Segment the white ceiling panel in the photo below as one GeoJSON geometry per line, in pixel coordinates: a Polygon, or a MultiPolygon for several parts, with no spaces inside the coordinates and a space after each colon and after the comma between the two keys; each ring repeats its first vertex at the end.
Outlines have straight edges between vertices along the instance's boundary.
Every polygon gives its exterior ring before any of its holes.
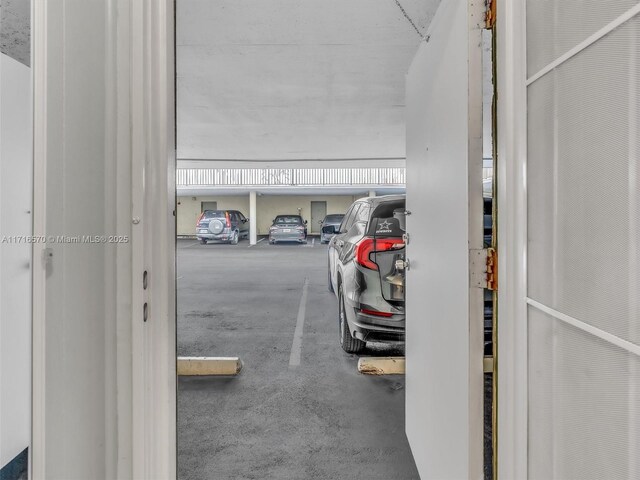
{"type": "MultiPolygon", "coordinates": [[[[393,0],[177,0],[177,55],[178,159],[251,160],[330,159],[405,157],[404,108],[405,74],[421,40],[393,0]]],[[[400,0],[421,31],[425,32],[440,0],[400,0]]]]}

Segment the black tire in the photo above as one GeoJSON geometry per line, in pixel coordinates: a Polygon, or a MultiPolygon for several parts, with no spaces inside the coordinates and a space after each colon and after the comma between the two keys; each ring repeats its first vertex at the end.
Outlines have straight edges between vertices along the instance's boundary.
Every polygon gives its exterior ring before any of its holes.
{"type": "Polygon", "coordinates": [[[230,242],[231,245],[237,245],[239,240],[239,234],[237,230],[235,232],[234,230],[233,236],[230,242]]]}
{"type": "Polygon", "coordinates": [[[339,288],[339,314],[340,336],[340,343],[343,350],[348,353],[356,354],[361,352],[364,348],[366,344],[365,342],[355,338],[350,333],[346,316],[344,298],[342,287],[339,288]]]}
{"type": "Polygon", "coordinates": [[[200,244],[205,245],[207,244],[207,240],[205,239],[201,239],[199,240],[200,244]]]}
{"type": "Polygon", "coordinates": [[[329,292],[334,293],[335,293],[335,291],[332,284],[331,277],[331,273],[329,261],[328,262],[327,268],[328,270],[328,288],[329,292]]]}

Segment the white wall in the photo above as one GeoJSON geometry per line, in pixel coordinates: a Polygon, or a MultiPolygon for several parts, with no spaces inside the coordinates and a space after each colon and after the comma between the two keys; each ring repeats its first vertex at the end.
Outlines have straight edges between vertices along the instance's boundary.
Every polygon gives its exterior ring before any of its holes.
{"type": "Polygon", "coordinates": [[[31,213],[32,207],[32,126],[31,103],[31,69],[23,64],[4,54],[0,54],[0,468],[29,446],[31,433],[31,246],[28,242],[11,243],[10,236],[30,236],[32,231],[31,213]]]}
{"type": "MultiPolygon", "coordinates": [[[[297,214],[301,208],[300,213],[305,220],[311,223],[311,201],[327,201],[327,214],[338,213],[345,213],[348,208],[356,198],[350,195],[340,196],[274,196],[264,195],[257,198],[258,226],[258,230],[259,234],[268,234],[269,229],[275,216],[279,214],[297,214]]],[[[309,233],[312,232],[310,224],[308,228],[309,233]]]]}
{"type": "MultiPolygon", "coordinates": [[[[259,195],[257,199],[257,226],[259,235],[266,235],[275,216],[279,214],[297,214],[300,207],[304,219],[311,221],[311,201],[327,201],[327,214],[336,213],[345,213],[348,208],[359,196],[349,195],[259,195]]],[[[233,209],[241,211],[245,216],[249,217],[249,194],[240,196],[211,196],[179,197],[177,209],[177,235],[195,235],[195,222],[201,212],[201,202],[208,201],[216,201],[218,209],[233,209]]]]}

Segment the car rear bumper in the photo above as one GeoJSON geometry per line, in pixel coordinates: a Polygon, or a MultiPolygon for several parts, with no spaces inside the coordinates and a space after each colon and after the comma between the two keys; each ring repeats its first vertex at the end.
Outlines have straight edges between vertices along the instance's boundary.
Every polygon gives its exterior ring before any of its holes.
{"type": "Polygon", "coordinates": [[[347,320],[349,324],[350,331],[354,337],[364,341],[382,342],[389,343],[403,342],[405,339],[405,314],[395,314],[391,317],[380,317],[362,313],[359,308],[347,305],[347,320]]]}
{"type": "Polygon", "coordinates": [[[226,228],[224,231],[218,234],[214,234],[208,231],[204,232],[197,231],[196,236],[199,240],[205,239],[207,240],[228,241],[232,240],[233,236],[233,232],[226,228]]]}
{"type": "Polygon", "coordinates": [[[404,342],[405,338],[405,333],[404,318],[398,322],[398,326],[392,326],[382,325],[375,323],[369,323],[370,317],[359,314],[354,312],[355,316],[355,321],[350,324],[352,334],[357,338],[364,341],[383,342],[393,343],[398,342],[404,342]]]}
{"type": "Polygon", "coordinates": [[[269,238],[269,242],[286,241],[292,241],[301,242],[306,239],[304,232],[290,232],[284,233],[278,232],[276,233],[270,233],[269,238]]]}

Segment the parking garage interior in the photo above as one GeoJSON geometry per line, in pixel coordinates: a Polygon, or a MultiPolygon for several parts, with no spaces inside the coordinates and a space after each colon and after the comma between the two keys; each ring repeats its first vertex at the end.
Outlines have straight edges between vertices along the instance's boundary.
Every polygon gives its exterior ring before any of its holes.
{"type": "MultiPolygon", "coordinates": [[[[404,344],[369,343],[360,355],[344,353],[339,344],[336,297],[327,288],[327,247],[318,240],[323,217],[328,214],[344,214],[357,198],[406,193],[405,130],[405,74],[422,40],[410,23],[425,33],[437,5],[420,2],[406,2],[404,13],[394,2],[335,4],[333,12],[314,2],[304,4],[182,0],[177,3],[177,251],[178,357],[240,357],[243,367],[236,377],[178,379],[178,476],[185,479],[207,478],[213,470],[221,478],[372,478],[401,480],[419,478],[405,432],[405,383],[403,375],[373,376],[358,373],[358,357],[404,357],[404,344]],[[249,219],[251,235],[234,246],[218,241],[198,242],[196,223],[205,210],[238,210],[249,219]],[[308,242],[302,245],[265,243],[272,220],[279,214],[300,214],[308,223],[308,242]],[[351,21],[354,29],[341,28],[351,21]]],[[[487,200],[484,210],[485,246],[491,247],[493,174],[491,33],[483,36],[483,140],[482,191],[487,200]]],[[[486,479],[493,478],[493,375],[486,372],[484,392],[484,470],[486,479]]],[[[493,296],[485,292],[485,357],[493,356],[493,296]]]]}
{"type": "MultiPolygon", "coordinates": [[[[182,0],[177,2],[176,62],[177,66],[177,332],[179,357],[240,357],[243,370],[231,377],[180,377],[178,385],[178,478],[185,479],[221,478],[228,479],[324,479],[333,478],[410,480],[419,478],[404,431],[404,375],[374,376],[358,373],[359,356],[403,357],[404,344],[369,343],[362,355],[346,354],[339,344],[337,297],[327,289],[327,246],[320,243],[321,222],[327,214],[344,214],[355,200],[364,197],[406,193],[404,120],[405,74],[421,40],[395,3],[379,0],[374,7],[367,2],[246,2],[182,0]],[[205,210],[240,210],[249,220],[252,235],[235,245],[210,240],[205,246],[197,240],[196,221],[205,210]],[[308,223],[307,243],[270,245],[265,239],[274,218],[279,214],[300,215],[308,223]]],[[[412,0],[405,5],[421,30],[426,31],[435,6],[412,0]]]]}

